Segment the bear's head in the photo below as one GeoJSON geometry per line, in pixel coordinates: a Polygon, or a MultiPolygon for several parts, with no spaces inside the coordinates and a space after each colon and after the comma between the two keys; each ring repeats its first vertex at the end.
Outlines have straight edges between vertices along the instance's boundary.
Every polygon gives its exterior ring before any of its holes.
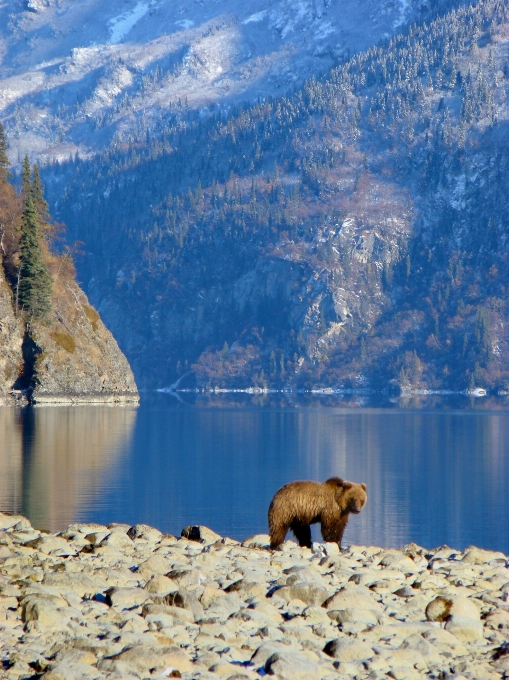
{"type": "Polygon", "coordinates": [[[341,487],[336,491],[336,500],[343,512],[350,512],[355,514],[359,513],[366,503],[367,499],[366,487],[365,483],[358,484],[346,481],[342,481],[341,487]]]}

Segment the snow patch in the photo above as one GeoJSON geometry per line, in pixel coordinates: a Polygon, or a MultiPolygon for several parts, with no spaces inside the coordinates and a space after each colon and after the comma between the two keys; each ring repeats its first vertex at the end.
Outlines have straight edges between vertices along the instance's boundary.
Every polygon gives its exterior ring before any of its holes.
{"type": "Polygon", "coordinates": [[[183,19],[178,21],[177,22],[176,20],[175,25],[184,30],[186,30],[194,26],[194,21],[187,19],[183,19]]]}
{"type": "Polygon", "coordinates": [[[312,17],[311,8],[305,0],[298,0],[298,2],[286,2],[282,11],[281,9],[273,10],[271,14],[271,25],[275,27],[283,40],[292,32],[296,30],[300,21],[305,21],[308,26],[312,21],[312,17]]]}
{"type": "Polygon", "coordinates": [[[394,21],[393,26],[394,30],[398,28],[405,23],[407,17],[407,13],[409,8],[409,0],[399,0],[400,7],[399,14],[398,18],[394,21]]]}
{"type": "Polygon", "coordinates": [[[124,13],[108,21],[110,33],[110,38],[109,43],[114,44],[122,41],[123,39],[140,19],[145,15],[149,8],[149,3],[143,2],[138,2],[132,11],[124,13]]]}
{"type": "Polygon", "coordinates": [[[30,10],[36,12],[42,12],[50,5],[49,0],[28,0],[27,7],[30,10]]]}
{"type": "Polygon", "coordinates": [[[267,12],[267,10],[263,10],[252,15],[242,22],[242,26],[251,23],[256,23],[262,21],[265,16],[266,16],[267,12]]]}
{"type": "Polygon", "coordinates": [[[321,40],[325,39],[329,34],[334,33],[334,29],[330,22],[324,22],[319,25],[315,34],[315,38],[321,40]]]}
{"type": "Polygon", "coordinates": [[[462,175],[457,179],[457,184],[451,196],[450,203],[453,208],[457,210],[464,209],[465,207],[466,178],[466,175],[462,175]]]}
{"type": "Polygon", "coordinates": [[[63,60],[60,58],[55,58],[55,59],[44,61],[34,66],[34,70],[36,71],[51,67],[56,65],[62,63],[63,60]]]}

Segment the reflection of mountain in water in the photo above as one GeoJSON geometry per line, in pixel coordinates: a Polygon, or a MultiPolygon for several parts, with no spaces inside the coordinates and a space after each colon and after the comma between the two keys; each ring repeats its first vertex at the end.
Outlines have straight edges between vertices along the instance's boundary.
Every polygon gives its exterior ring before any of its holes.
{"type": "Polygon", "coordinates": [[[2,438],[0,449],[0,508],[22,512],[38,527],[50,530],[61,529],[87,510],[92,502],[100,504],[100,491],[105,486],[131,438],[136,419],[136,408],[83,406],[79,407],[29,408],[19,411],[12,409],[0,409],[0,434],[2,438]]]}
{"type": "Polygon", "coordinates": [[[484,414],[480,413],[414,412],[361,410],[356,413],[337,412],[333,414],[322,411],[314,414],[311,428],[309,420],[301,422],[300,450],[310,477],[319,478],[334,474],[368,484],[369,502],[362,514],[348,526],[346,538],[356,542],[398,547],[411,540],[430,547],[444,542],[459,548],[473,543],[508,551],[509,532],[505,526],[509,505],[506,489],[509,477],[509,462],[505,454],[509,433],[509,418],[503,413],[484,414]]]}

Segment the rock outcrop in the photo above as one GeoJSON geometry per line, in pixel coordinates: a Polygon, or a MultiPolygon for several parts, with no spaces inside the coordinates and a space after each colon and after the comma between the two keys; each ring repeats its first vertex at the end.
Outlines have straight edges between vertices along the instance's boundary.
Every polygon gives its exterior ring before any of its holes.
{"type": "Polygon", "coordinates": [[[56,282],[51,316],[47,323],[28,320],[16,315],[12,293],[5,279],[0,262],[0,403],[30,402],[36,404],[61,403],[116,403],[137,401],[139,397],[135,381],[128,362],[94,308],[89,305],[88,299],[74,281],[56,282]]]}
{"type": "Polygon", "coordinates": [[[0,633],[2,640],[3,679],[16,680],[36,676],[48,680],[95,678],[182,678],[186,680],[239,679],[269,675],[284,680],[316,680],[396,678],[403,680],[444,677],[470,680],[506,678],[509,668],[508,556],[472,547],[463,552],[444,547],[429,551],[412,544],[400,550],[353,545],[340,554],[337,544],[314,544],[311,551],[288,540],[277,552],[268,550],[268,535],[258,535],[241,543],[221,537],[204,527],[187,527],[180,539],[145,525],[99,524],[73,524],[57,535],[37,532],[25,517],[0,514],[0,633]]]}
{"type": "Polygon", "coordinates": [[[23,333],[22,324],[15,316],[12,304],[12,295],[4,276],[2,267],[0,265],[0,405],[2,404],[23,369],[22,351],[23,333]]]}

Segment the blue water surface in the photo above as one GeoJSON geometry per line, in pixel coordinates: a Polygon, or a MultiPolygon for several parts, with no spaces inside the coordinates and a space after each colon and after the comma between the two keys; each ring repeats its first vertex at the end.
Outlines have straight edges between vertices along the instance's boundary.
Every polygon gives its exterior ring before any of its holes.
{"type": "Polygon", "coordinates": [[[318,403],[262,406],[248,402],[230,404],[197,399],[191,405],[163,396],[144,399],[139,407],[88,406],[16,409],[0,409],[0,509],[26,514],[40,528],[60,530],[73,521],[146,523],[177,536],[187,524],[204,524],[219,533],[239,540],[267,530],[266,514],[271,497],[280,486],[295,479],[324,480],[333,474],[368,485],[368,503],[360,515],[351,517],[344,542],[399,547],[411,541],[428,548],[444,544],[460,549],[472,544],[509,553],[509,415],[508,411],[379,409],[324,407],[318,403]]]}

